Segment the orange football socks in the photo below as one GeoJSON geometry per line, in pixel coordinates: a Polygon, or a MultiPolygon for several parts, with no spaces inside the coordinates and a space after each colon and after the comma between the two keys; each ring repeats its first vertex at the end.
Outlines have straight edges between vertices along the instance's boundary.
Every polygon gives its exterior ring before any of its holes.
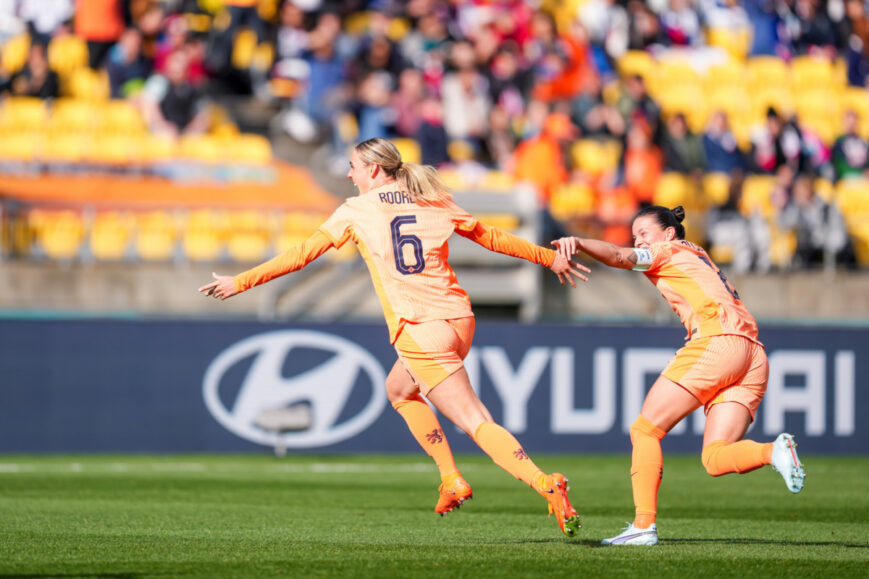
{"type": "Polygon", "coordinates": [[[731,473],[746,473],[771,463],[772,443],[760,443],[750,440],[744,440],[733,443],[720,440],[709,443],[702,451],[701,460],[708,473],[713,476],[719,476],[731,473]]]}
{"type": "Polygon", "coordinates": [[[514,436],[508,431],[494,422],[484,422],[476,430],[473,438],[477,445],[500,467],[518,479],[533,487],[542,472],[528,456],[514,436]]]}
{"type": "Polygon", "coordinates": [[[448,442],[439,422],[434,412],[418,393],[415,397],[392,404],[396,411],[402,416],[411,432],[420,445],[436,463],[442,478],[458,470],[448,442]]]}
{"type": "Polygon", "coordinates": [[[633,447],[632,453],[631,478],[636,515],[633,525],[638,528],[645,529],[655,522],[657,507],[657,497],[663,473],[663,461],[661,441],[667,433],[640,415],[631,426],[629,431],[633,447]]]}

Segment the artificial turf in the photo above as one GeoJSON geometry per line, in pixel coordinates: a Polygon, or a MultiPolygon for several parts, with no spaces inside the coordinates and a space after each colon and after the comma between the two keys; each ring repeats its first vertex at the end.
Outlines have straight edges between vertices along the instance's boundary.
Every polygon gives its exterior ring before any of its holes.
{"type": "Polygon", "coordinates": [[[806,487],[798,496],[788,492],[780,476],[768,467],[743,476],[709,477],[694,456],[667,456],[659,503],[659,545],[655,547],[599,547],[600,539],[617,534],[633,516],[627,456],[535,455],[542,469],[563,471],[570,479],[572,500],[582,516],[584,529],[573,539],[561,535],[554,518],[547,518],[545,500],[480,455],[460,456],[458,461],[476,496],[463,509],[441,518],[433,513],[438,477],[434,466],[422,455],[332,456],[205,455],[187,456],[6,456],[0,456],[0,576],[195,576],[506,577],[629,576],[670,577],[869,577],[869,457],[802,457],[808,471],[806,487]]]}

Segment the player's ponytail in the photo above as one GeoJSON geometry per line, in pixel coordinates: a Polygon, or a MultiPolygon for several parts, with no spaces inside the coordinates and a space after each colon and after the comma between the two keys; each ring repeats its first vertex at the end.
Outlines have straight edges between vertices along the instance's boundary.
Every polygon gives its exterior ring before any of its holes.
{"type": "Polygon", "coordinates": [[[675,231],[675,235],[677,239],[685,239],[685,229],[681,222],[685,219],[685,210],[681,205],[671,209],[661,206],[649,206],[643,208],[634,216],[634,220],[640,217],[648,215],[652,215],[663,229],[673,227],[675,231]]]}
{"type": "Polygon", "coordinates": [[[365,163],[378,165],[389,177],[393,178],[400,184],[402,189],[414,200],[435,200],[449,196],[448,188],[440,179],[437,169],[431,166],[403,162],[399,151],[389,140],[378,138],[373,138],[360,143],[355,147],[359,157],[365,163]]]}

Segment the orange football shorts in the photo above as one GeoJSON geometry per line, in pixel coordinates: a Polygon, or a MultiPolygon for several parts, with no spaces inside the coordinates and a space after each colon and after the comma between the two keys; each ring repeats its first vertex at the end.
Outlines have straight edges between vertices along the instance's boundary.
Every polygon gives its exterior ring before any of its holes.
{"type": "Polygon", "coordinates": [[[768,360],[763,345],[739,335],[718,335],[691,340],[679,350],[662,375],[683,387],[703,404],[707,413],[712,405],[724,402],[737,402],[746,407],[754,420],[757,409],[765,393],[769,374],[768,360]]]}
{"type": "Polygon", "coordinates": [[[464,317],[448,320],[438,320],[415,323],[405,322],[394,343],[396,351],[423,394],[426,395],[445,379],[463,367],[463,360],[469,352],[473,339],[475,324],[475,317],[464,317]]]}

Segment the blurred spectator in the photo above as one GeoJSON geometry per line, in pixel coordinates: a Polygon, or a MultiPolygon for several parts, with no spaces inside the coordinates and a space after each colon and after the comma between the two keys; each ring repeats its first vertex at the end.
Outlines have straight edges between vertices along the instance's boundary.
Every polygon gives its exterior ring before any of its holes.
{"type": "Polygon", "coordinates": [[[392,81],[388,73],[384,71],[371,71],[364,77],[359,85],[357,93],[358,105],[358,140],[362,141],[374,138],[389,138],[389,128],[394,122],[393,110],[389,108],[392,81]]]}
{"type": "Polygon", "coordinates": [[[390,106],[394,115],[394,129],[396,134],[403,137],[413,137],[417,132],[422,122],[420,111],[420,103],[425,95],[422,73],[414,68],[406,68],[399,76],[397,90],[391,95],[390,106]]]}
{"type": "Polygon", "coordinates": [[[324,13],[320,17],[315,28],[309,36],[309,49],[303,57],[307,67],[307,73],[299,101],[302,111],[310,117],[316,124],[324,125],[330,120],[334,112],[340,109],[343,103],[346,76],[344,62],[340,57],[336,49],[341,31],[340,19],[334,13],[324,13]]]}
{"type": "Polygon", "coordinates": [[[9,87],[13,95],[35,97],[43,99],[56,98],[59,93],[59,82],[58,75],[49,68],[44,45],[35,42],[30,49],[27,62],[23,69],[13,76],[9,82],[9,87]]]}
{"type": "Polygon", "coordinates": [[[585,135],[594,136],[607,136],[621,138],[625,135],[626,127],[625,120],[616,107],[604,102],[600,77],[595,75],[590,81],[587,89],[574,99],[571,103],[573,117],[585,135]]]}
{"type": "Polygon", "coordinates": [[[488,113],[491,106],[488,93],[486,80],[475,67],[473,49],[468,42],[458,42],[453,45],[451,52],[451,62],[456,69],[444,76],[441,88],[444,111],[444,125],[450,140],[466,140],[477,149],[485,136],[488,113]]]}
{"type": "Polygon", "coordinates": [[[727,200],[721,205],[709,207],[706,216],[706,228],[708,244],[711,249],[722,253],[726,252],[730,253],[730,262],[735,273],[742,274],[752,270],[764,273],[770,270],[770,231],[765,219],[757,213],[747,217],[740,210],[741,193],[743,180],[741,170],[737,169],[732,175],[727,200]]]}
{"type": "Polygon", "coordinates": [[[689,0],[669,0],[667,8],[662,11],[660,18],[665,38],[670,46],[681,47],[696,46],[702,43],[702,33],[699,16],[692,7],[689,0]]]}
{"type": "Polygon", "coordinates": [[[492,58],[487,69],[487,76],[490,100],[512,116],[521,116],[525,110],[527,96],[530,90],[532,80],[529,71],[521,67],[518,56],[518,50],[514,44],[507,44],[499,48],[492,58]]]}
{"type": "Polygon", "coordinates": [[[776,173],[783,166],[787,166],[793,174],[809,169],[803,145],[802,136],[794,123],[783,119],[774,108],[770,107],[767,112],[765,128],[754,135],[752,139],[752,165],[754,170],[764,173],[776,173]]]}
{"type": "Polygon", "coordinates": [[[595,219],[602,228],[600,235],[600,239],[619,246],[628,246],[632,245],[631,223],[639,208],[637,201],[632,193],[626,187],[619,186],[615,187],[603,187],[599,189],[595,207],[595,219]]]}
{"type": "Polygon", "coordinates": [[[511,120],[511,115],[497,103],[491,110],[488,121],[488,132],[484,144],[484,158],[486,162],[495,168],[501,170],[507,169],[516,146],[516,139],[511,120]]]}
{"type": "Polygon", "coordinates": [[[547,116],[542,130],[539,135],[522,140],[515,149],[513,173],[517,181],[527,181],[533,184],[538,192],[541,204],[546,206],[554,189],[567,181],[568,175],[562,148],[578,136],[578,130],[564,113],[552,113],[547,116]]]}
{"type": "Polygon", "coordinates": [[[850,109],[844,113],[844,132],[842,136],[838,137],[833,146],[832,157],[835,180],[851,177],[861,177],[866,176],[869,169],[869,144],[858,132],[860,118],[854,110],[850,109]]]}
{"type": "Polygon", "coordinates": [[[752,42],[749,54],[753,56],[767,55],[772,56],[783,56],[785,52],[781,42],[780,31],[783,27],[775,6],[775,0],[742,0],[751,25],[752,33],[752,42]]]}
{"type": "Polygon", "coordinates": [[[256,33],[257,39],[261,41],[265,38],[265,26],[257,11],[259,0],[223,0],[223,4],[228,8],[230,20],[227,33],[230,38],[234,38],[238,30],[243,27],[247,27],[256,33]]]}
{"type": "Polygon", "coordinates": [[[569,33],[555,36],[555,29],[551,17],[547,16],[543,18],[535,16],[534,22],[543,30],[548,30],[543,34],[547,41],[538,43],[537,48],[541,55],[533,68],[535,83],[532,93],[533,98],[548,103],[561,100],[568,100],[579,94],[587,87],[591,77],[597,74],[594,68],[587,36],[584,29],[577,22],[569,33]]]}
{"type": "Polygon", "coordinates": [[[125,28],[122,0],[76,0],[75,5],[74,31],[77,36],[87,41],[89,57],[89,64],[92,69],[100,69],[109,50],[121,36],[125,28]]]}
{"type": "Polygon", "coordinates": [[[658,16],[654,13],[644,0],[630,0],[626,3],[629,15],[628,50],[646,50],[653,46],[663,43],[664,35],[658,16]]]}
{"type": "Polygon", "coordinates": [[[651,137],[651,129],[642,119],[631,124],[627,134],[626,145],[624,156],[624,181],[628,190],[636,201],[643,206],[652,204],[655,189],[663,169],[663,160],[661,151],[653,143],[651,137]]]}
{"type": "Polygon", "coordinates": [[[210,123],[210,117],[208,104],[203,94],[198,88],[187,81],[188,56],[183,52],[175,52],[167,59],[165,75],[154,75],[147,81],[142,98],[142,102],[144,117],[151,131],[157,134],[174,137],[184,134],[201,134],[207,131],[210,123]]]}
{"type": "Polygon", "coordinates": [[[166,61],[171,54],[177,51],[183,50],[187,40],[188,34],[188,26],[186,18],[182,15],[178,14],[166,18],[162,26],[163,30],[163,35],[156,43],[154,49],[153,70],[158,73],[163,74],[165,71],[166,61]]]}
{"type": "Polygon", "coordinates": [[[422,164],[438,166],[449,160],[447,149],[448,145],[448,139],[443,120],[443,109],[440,100],[432,96],[427,96],[420,104],[421,123],[415,138],[420,144],[422,164]]]}
{"type": "Polygon", "coordinates": [[[803,55],[810,54],[825,57],[832,60],[836,54],[835,43],[836,39],[834,27],[824,9],[820,9],[815,0],[795,0],[792,7],[786,2],[782,2],[778,5],[784,12],[784,23],[791,46],[795,54],[803,55]]]}
{"type": "Polygon", "coordinates": [[[129,28],[122,35],[117,44],[112,47],[107,58],[106,67],[109,78],[111,98],[128,98],[138,93],[143,87],[151,71],[151,67],[149,62],[142,53],[142,39],[141,34],[137,29],[129,28]]]}
{"type": "Polygon", "coordinates": [[[4,44],[7,40],[24,32],[25,28],[24,24],[18,12],[18,4],[19,0],[0,0],[0,45],[4,44]]]}
{"type": "Polygon", "coordinates": [[[73,0],[20,0],[19,9],[19,15],[26,24],[33,44],[39,44],[45,47],[58,30],[72,19],[74,13],[73,0]]]}
{"type": "Polygon", "coordinates": [[[855,264],[854,255],[843,217],[835,205],[827,203],[816,195],[812,178],[807,175],[800,175],[794,180],[790,198],[782,209],[778,219],[779,228],[790,231],[796,233],[797,243],[792,265],[796,267],[810,268],[822,265],[831,267],[836,263],[841,263],[853,268],[855,264]]]}
{"type": "Polygon", "coordinates": [[[595,62],[600,73],[611,72],[610,62],[614,62],[625,53],[628,48],[629,38],[629,18],[626,10],[622,3],[615,0],[588,0],[580,5],[579,12],[580,21],[588,32],[589,38],[595,52],[595,62]]]}
{"type": "Polygon", "coordinates": [[[684,114],[680,112],[670,116],[666,123],[666,128],[662,140],[661,148],[664,156],[664,169],[684,173],[692,173],[702,171],[705,166],[705,160],[702,141],[699,137],[690,131],[684,114]]]}
{"type": "Polygon", "coordinates": [[[706,170],[710,172],[719,172],[729,174],[735,169],[744,169],[746,164],[744,156],[738,145],[735,137],[730,129],[726,113],[720,110],[712,113],[709,119],[706,131],[703,136],[703,149],[706,162],[706,170]]]}
{"type": "Polygon", "coordinates": [[[707,27],[717,29],[725,29],[733,33],[751,35],[751,23],[747,12],[741,4],[739,0],[700,0],[698,4],[701,13],[702,19],[707,27]]]}
{"type": "Polygon", "coordinates": [[[354,78],[361,78],[373,71],[378,71],[388,73],[393,83],[397,83],[397,79],[404,67],[404,60],[392,42],[384,35],[377,35],[366,38],[358,50],[358,55],[353,64],[353,70],[350,75],[354,78]]]}
{"type": "Polygon", "coordinates": [[[846,58],[848,69],[848,78],[849,84],[857,86],[865,86],[866,80],[869,75],[869,17],[866,12],[866,6],[863,0],[846,0],[846,10],[847,18],[845,22],[848,27],[847,36],[846,58]]]}
{"type": "Polygon", "coordinates": [[[405,60],[423,73],[426,84],[431,90],[436,92],[439,88],[445,71],[445,65],[450,37],[447,26],[448,15],[441,5],[437,5],[420,16],[416,27],[401,40],[401,49],[405,60]]]}
{"type": "Polygon", "coordinates": [[[638,75],[634,75],[624,79],[624,89],[616,104],[617,108],[627,124],[631,123],[637,120],[643,120],[650,128],[654,141],[658,143],[660,136],[660,122],[661,110],[659,105],[648,95],[643,77],[638,75]]]}

